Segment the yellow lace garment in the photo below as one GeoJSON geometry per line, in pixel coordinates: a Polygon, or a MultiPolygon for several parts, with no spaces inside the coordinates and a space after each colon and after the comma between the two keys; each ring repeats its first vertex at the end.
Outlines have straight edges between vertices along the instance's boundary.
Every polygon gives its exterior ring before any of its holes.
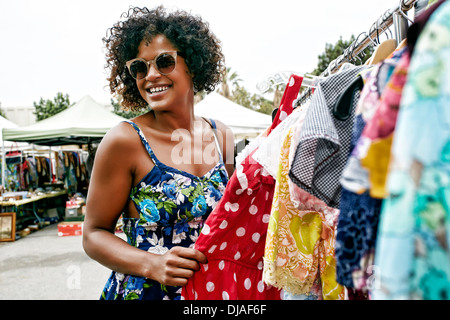
{"type": "MultiPolygon", "coordinates": [[[[307,210],[301,210],[292,203],[288,181],[289,163],[289,152],[295,128],[291,128],[285,138],[282,146],[272,206],[265,247],[263,281],[268,284],[284,290],[292,294],[310,294],[315,281],[321,280],[321,298],[325,300],[343,300],[345,296],[345,288],[336,282],[336,265],[334,254],[335,234],[336,230],[335,225],[328,222],[323,212],[307,210]]],[[[311,198],[317,199],[311,195],[308,200],[311,204],[311,198]]]]}

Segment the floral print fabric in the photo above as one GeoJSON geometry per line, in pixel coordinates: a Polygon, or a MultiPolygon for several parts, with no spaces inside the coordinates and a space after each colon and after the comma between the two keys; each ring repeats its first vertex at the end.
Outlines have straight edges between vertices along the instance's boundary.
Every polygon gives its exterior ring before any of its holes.
{"type": "MultiPolygon", "coordinates": [[[[156,254],[164,254],[174,246],[192,247],[199,236],[205,220],[222,197],[228,178],[222,158],[219,163],[202,177],[198,177],[188,173],[165,165],[157,159],[141,130],[134,122],[127,121],[137,132],[149,155],[155,164],[154,168],[144,177],[140,183],[131,190],[130,198],[141,216],[137,218],[124,218],[124,230],[129,244],[137,248],[156,254]]],[[[165,286],[153,280],[135,276],[123,274],[113,271],[109,278],[101,296],[102,299],[151,299],[155,300],[168,299],[181,299],[181,287],[165,286]]]]}
{"type": "Polygon", "coordinates": [[[349,288],[367,291],[374,279],[374,250],[382,202],[379,190],[384,188],[384,183],[390,156],[390,148],[401,97],[409,63],[409,54],[404,49],[395,53],[394,57],[376,66],[367,80],[362,92],[358,110],[365,110],[370,111],[371,116],[362,117],[359,113],[354,124],[353,139],[355,145],[343,173],[341,180],[343,187],[341,198],[340,212],[336,245],[337,275],[338,282],[349,288]],[[380,86],[380,82],[388,83],[380,86]],[[374,100],[376,96],[380,97],[374,100]]]}
{"type": "Polygon", "coordinates": [[[411,58],[407,81],[404,88],[393,141],[390,170],[387,183],[388,196],[383,203],[375,254],[375,263],[379,269],[378,285],[372,290],[373,299],[449,299],[450,295],[450,111],[450,80],[450,4],[447,0],[435,10],[420,35],[411,58]]]}
{"type": "Polygon", "coordinates": [[[300,200],[301,209],[296,208],[291,201],[288,182],[289,162],[289,154],[294,128],[291,128],[283,141],[270,218],[267,234],[264,259],[264,268],[263,279],[266,283],[283,289],[287,293],[286,297],[291,298],[291,295],[303,295],[302,299],[327,300],[345,299],[345,289],[336,282],[335,274],[334,243],[338,210],[328,207],[320,200],[298,188],[302,194],[295,197],[300,200]]]}

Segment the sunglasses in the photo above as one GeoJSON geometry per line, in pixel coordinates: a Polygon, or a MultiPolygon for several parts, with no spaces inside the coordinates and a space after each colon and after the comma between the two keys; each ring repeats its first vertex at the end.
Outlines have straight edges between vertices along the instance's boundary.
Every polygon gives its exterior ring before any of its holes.
{"type": "Polygon", "coordinates": [[[175,70],[177,54],[183,57],[182,53],[177,51],[173,51],[171,52],[164,52],[155,57],[155,59],[147,61],[147,60],[140,58],[136,58],[126,62],[126,66],[128,69],[130,74],[133,78],[137,80],[141,80],[145,78],[150,70],[151,64],[153,64],[157,71],[163,75],[169,74],[175,70]]]}

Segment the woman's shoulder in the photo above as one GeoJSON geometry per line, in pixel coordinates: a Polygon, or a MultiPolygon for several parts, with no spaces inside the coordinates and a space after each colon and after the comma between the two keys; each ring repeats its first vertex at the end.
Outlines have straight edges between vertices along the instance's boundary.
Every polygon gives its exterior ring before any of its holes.
{"type": "Polygon", "coordinates": [[[116,151],[122,152],[135,148],[139,141],[138,135],[135,128],[129,123],[122,121],[107,131],[101,142],[99,146],[99,150],[105,149],[109,151],[118,150],[116,151]]]}

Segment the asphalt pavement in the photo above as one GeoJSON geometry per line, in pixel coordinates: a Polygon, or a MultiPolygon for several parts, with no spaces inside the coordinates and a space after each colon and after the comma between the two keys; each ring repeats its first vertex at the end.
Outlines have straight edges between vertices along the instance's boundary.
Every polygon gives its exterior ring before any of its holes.
{"type": "Polygon", "coordinates": [[[98,300],[102,290],[111,271],[88,257],[82,248],[82,236],[68,236],[62,237],[58,236],[57,224],[53,224],[13,242],[0,242],[0,300],[15,300],[19,299],[28,300],[98,300]]]}

